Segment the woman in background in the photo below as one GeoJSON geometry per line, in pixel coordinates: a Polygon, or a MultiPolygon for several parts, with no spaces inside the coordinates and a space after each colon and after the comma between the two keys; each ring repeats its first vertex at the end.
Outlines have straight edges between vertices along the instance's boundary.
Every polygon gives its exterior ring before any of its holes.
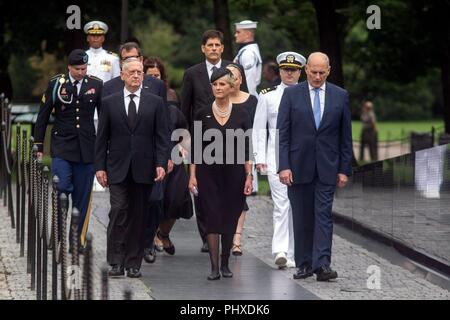
{"type": "MultiPolygon", "coordinates": [[[[231,91],[230,99],[234,107],[246,109],[250,119],[253,128],[253,121],[258,101],[256,97],[246,92],[240,90],[242,82],[242,75],[244,72],[241,65],[234,64],[230,64],[226,66],[232,73],[235,79],[234,86],[231,91]]],[[[234,235],[232,251],[233,255],[238,256],[242,255],[241,241],[244,225],[246,213],[249,209],[247,204],[245,201],[245,206],[240,216],[235,234],[234,235]]]]}

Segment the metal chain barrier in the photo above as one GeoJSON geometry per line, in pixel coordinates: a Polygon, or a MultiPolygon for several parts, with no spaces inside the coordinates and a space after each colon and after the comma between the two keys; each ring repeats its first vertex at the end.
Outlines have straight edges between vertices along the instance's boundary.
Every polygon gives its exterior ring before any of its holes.
{"type": "MultiPolygon", "coordinates": [[[[20,245],[20,257],[26,256],[27,272],[30,276],[30,289],[36,292],[36,300],[46,300],[49,294],[48,281],[48,254],[51,249],[51,299],[55,300],[59,299],[90,300],[94,299],[93,252],[93,238],[91,232],[86,235],[86,245],[83,251],[79,246],[78,223],[80,213],[74,207],[69,214],[69,203],[67,195],[58,191],[60,180],[57,176],[53,176],[50,182],[50,171],[48,167],[43,165],[42,160],[38,155],[38,147],[34,143],[34,139],[22,124],[15,124],[15,136],[13,131],[11,111],[12,107],[4,95],[0,93],[0,121],[1,125],[0,144],[0,195],[3,199],[3,205],[7,210],[11,223],[11,228],[15,229],[15,241],[20,245]],[[72,239],[68,239],[68,218],[71,214],[70,234],[72,239]],[[67,265],[69,251],[71,255],[71,266],[67,265]],[[16,184],[14,196],[12,184],[14,180],[16,184]],[[11,137],[15,137],[15,144],[11,142],[11,137]],[[85,255],[81,263],[80,254],[85,255]],[[10,149],[15,145],[15,151],[10,149]]],[[[99,291],[100,299],[105,300],[109,298],[108,268],[104,265],[101,269],[101,287],[99,291]]],[[[128,288],[124,292],[124,299],[131,299],[133,293],[128,288]]]]}

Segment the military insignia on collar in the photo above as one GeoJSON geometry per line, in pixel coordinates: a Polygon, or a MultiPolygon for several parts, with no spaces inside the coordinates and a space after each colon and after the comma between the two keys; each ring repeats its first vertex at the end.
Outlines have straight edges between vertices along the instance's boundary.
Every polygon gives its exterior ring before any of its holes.
{"type": "Polygon", "coordinates": [[[46,102],[45,92],[42,96],[41,102],[44,103],[46,102]]]}
{"type": "Polygon", "coordinates": [[[66,81],[64,78],[60,78],[59,81],[60,84],[64,84],[66,81]]]}

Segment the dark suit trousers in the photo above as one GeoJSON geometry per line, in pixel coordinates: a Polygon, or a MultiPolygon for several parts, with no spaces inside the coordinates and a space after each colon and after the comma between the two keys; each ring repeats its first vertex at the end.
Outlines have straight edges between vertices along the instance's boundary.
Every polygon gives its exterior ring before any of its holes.
{"type": "Polygon", "coordinates": [[[140,268],[144,252],[144,236],[146,217],[149,210],[149,199],[153,185],[145,184],[138,184],[132,179],[131,169],[128,174],[124,181],[118,184],[110,185],[110,197],[111,209],[109,215],[110,219],[107,230],[107,260],[110,265],[118,264],[122,265],[126,268],[140,268]]]}
{"type": "Polygon", "coordinates": [[[317,176],[308,184],[295,184],[288,188],[288,196],[291,202],[293,217],[294,243],[295,260],[297,267],[307,264],[312,265],[313,271],[322,266],[329,266],[331,262],[332,235],[333,231],[332,212],[333,199],[336,186],[332,185],[323,184],[317,176]]]}

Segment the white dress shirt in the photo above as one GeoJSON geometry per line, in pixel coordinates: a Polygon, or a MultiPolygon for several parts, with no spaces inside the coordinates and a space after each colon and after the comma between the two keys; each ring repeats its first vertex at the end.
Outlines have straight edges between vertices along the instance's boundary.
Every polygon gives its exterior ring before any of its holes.
{"type": "Polygon", "coordinates": [[[249,93],[257,97],[258,97],[257,88],[261,81],[262,65],[262,60],[258,46],[255,42],[242,47],[232,62],[242,65],[244,69],[249,93]]]}
{"type": "MultiPolygon", "coordinates": [[[[81,88],[82,82],[85,79],[83,79],[79,81],[77,85],[77,94],[78,96],[81,88]]],[[[77,80],[73,78],[70,74],[69,72],[69,76],[71,84],[73,85],[73,83],[77,80]]]]}
{"type": "MultiPolygon", "coordinates": [[[[325,97],[326,83],[324,83],[320,88],[319,96],[320,102],[321,115],[321,119],[322,119],[324,111],[325,101],[325,97]]],[[[313,87],[308,83],[309,90],[310,94],[311,102],[313,112],[314,114],[314,103],[315,93],[314,89],[316,89],[313,87]]]]}
{"type": "Polygon", "coordinates": [[[206,65],[208,73],[208,78],[210,79],[212,74],[213,70],[212,70],[214,66],[218,68],[222,67],[221,66],[222,60],[218,60],[220,61],[216,64],[215,65],[211,63],[207,60],[206,61],[206,65]]]}
{"type": "Polygon", "coordinates": [[[136,114],[138,114],[139,104],[140,100],[141,88],[139,88],[136,92],[132,93],[127,90],[125,86],[124,88],[124,101],[127,117],[128,115],[128,109],[131,98],[129,96],[130,94],[134,94],[135,96],[133,99],[134,103],[135,101],[136,109],[136,114]]]}
{"type": "Polygon", "coordinates": [[[258,102],[255,114],[253,128],[253,145],[256,165],[258,163],[267,164],[267,172],[275,174],[277,173],[278,154],[276,129],[278,113],[281,100],[284,91],[287,85],[282,82],[276,89],[265,93],[259,93],[258,102]],[[269,136],[267,140],[267,128],[269,136]]]}

